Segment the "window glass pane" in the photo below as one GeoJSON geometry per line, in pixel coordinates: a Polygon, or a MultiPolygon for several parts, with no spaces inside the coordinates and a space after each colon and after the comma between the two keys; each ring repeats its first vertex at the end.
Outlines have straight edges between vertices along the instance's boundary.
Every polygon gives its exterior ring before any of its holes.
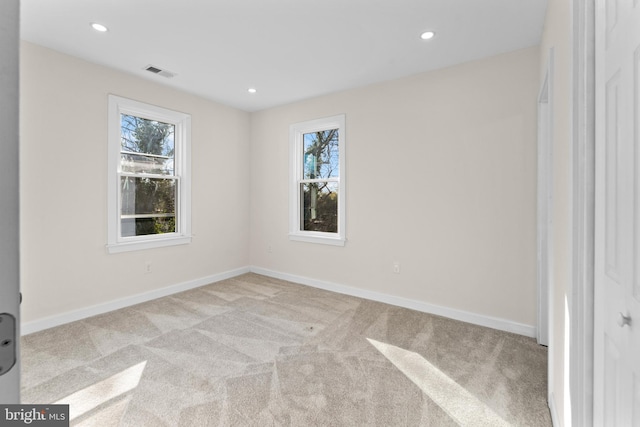
{"type": "Polygon", "coordinates": [[[176,180],[138,177],[121,177],[121,228],[123,237],[130,236],[167,233],[175,232],[175,212],[176,190],[176,180]]]}
{"type": "Polygon", "coordinates": [[[121,151],[128,153],[139,153],[163,157],[167,159],[173,159],[174,155],[174,146],[175,126],[172,124],[151,120],[129,115],[121,114],[121,151]]]}
{"type": "Polygon", "coordinates": [[[126,217],[121,217],[121,229],[123,237],[127,237],[158,234],[171,233],[175,232],[175,217],[136,218],[126,217]]]}
{"type": "Polygon", "coordinates": [[[338,147],[339,137],[339,129],[332,129],[322,131],[303,134],[303,165],[304,175],[303,179],[318,179],[334,177],[339,177],[339,152],[338,147]]]}
{"type": "Polygon", "coordinates": [[[306,183],[300,184],[301,198],[302,202],[301,223],[301,229],[307,231],[334,232],[338,232],[338,193],[339,183],[335,182],[322,182],[320,183],[306,183]]]}
{"type": "Polygon", "coordinates": [[[143,154],[134,154],[126,152],[121,152],[121,168],[122,172],[140,173],[167,175],[174,175],[174,161],[173,157],[147,155],[143,154]]]}

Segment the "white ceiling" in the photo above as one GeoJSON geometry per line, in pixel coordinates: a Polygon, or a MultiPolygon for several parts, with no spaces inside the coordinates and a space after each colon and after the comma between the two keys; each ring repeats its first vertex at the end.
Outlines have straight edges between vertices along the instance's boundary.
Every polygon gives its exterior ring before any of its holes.
{"type": "Polygon", "coordinates": [[[103,0],[21,0],[21,30],[23,39],[62,52],[184,90],[247,111],[254,111],[324,94],[410,75],[539,44],[546,10],[547,0],[103,0]],[[149,64],[177,74],[171,79],[152,74],[144,69],[149,64]],[[90,27],[90,22],[100,22],[109,28],[108,33],[98,33],[90,27]],[[418,37],[425,30],[434,30],[437,36],[428,42],[418,37]],[[255,87],[258,93],[248,94],[248,87],[255,87]]]}

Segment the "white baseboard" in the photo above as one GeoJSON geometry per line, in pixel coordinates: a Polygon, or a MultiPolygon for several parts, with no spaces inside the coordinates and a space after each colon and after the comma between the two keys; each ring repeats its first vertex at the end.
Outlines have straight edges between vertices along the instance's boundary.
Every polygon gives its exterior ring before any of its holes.
{"type": "Polygon", "coordinates": [[[21,334],[26,335],[60,325],[130,306],[234,277],[250,272],[297,283],[321,289],[371,300],[420,311],[495,329],[514,333],[534,338],[536,334],[535,327],[506,320],[422,302],[378,292],[361,289],[291,274],[279,272],[254,266],[250,266],[228,271],[124,298],[52,316],[21,324],[21,334]]]}
{"type": "Polygon", "coordinates": [[[115,300],[68,312],[21,324],[21,335],[26,335],[60,325],[123,308],[180,292],[188,290],[237,276],[251,271],[248,267],[244,267],[237,269],[228,271],[200,278],[158,289],[115,300]]]}
{"type": "Polygon", "coordinates": [[[251,265],[250,271],[262,275],[289,281],[339,293],[385,303],[445,317],[495,329],[514,333],[532,338],[536,338],[536,327],[511,321],[436,305],[378,292],[361,289],[291,274],[271,270],[251,265]]]}

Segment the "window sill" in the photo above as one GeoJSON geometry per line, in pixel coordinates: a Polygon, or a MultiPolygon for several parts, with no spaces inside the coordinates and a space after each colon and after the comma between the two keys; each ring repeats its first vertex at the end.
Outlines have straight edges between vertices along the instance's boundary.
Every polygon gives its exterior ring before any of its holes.
{"type": "Polygon", "coordinates": [[[323,244],[337,246],[345,246],[346,240],[344,237],[330,237],[319,234],[309,235],[311,234],[303,234],[289,233],[289,239],[295,241],[300,241],[304,242],[313,243],[323,244]]]}
{"type": "Polygon", "coordinates": [[[160,238],[151,240],[124,242],[106,245],[107,252],[110,254],[141,250],[150,249],[171,246],[187,244],[191,243],[191,236],[178,236],[174,237],[160,238]]]}

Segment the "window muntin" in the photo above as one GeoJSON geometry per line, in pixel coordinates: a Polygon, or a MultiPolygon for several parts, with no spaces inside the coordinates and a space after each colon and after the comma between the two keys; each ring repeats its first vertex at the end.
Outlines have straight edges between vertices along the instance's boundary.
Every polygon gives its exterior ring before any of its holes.
{"type": "Polygon", "coordinates": [[[292,173],[290,204],[290,238],[296,240],[343,245],[345,240],[344,171],[344,115],[300,123],[291,126],[290,134],[291,142],[292,173]]]}
{"type": "Polygon", "coordinates": [[[190,160],[189,156],[190,140],[190,115],[114,96],[110,96],[109,129],[109,213],[108,252],[117,252],[186,243],[190,243],[190,160]]]}

